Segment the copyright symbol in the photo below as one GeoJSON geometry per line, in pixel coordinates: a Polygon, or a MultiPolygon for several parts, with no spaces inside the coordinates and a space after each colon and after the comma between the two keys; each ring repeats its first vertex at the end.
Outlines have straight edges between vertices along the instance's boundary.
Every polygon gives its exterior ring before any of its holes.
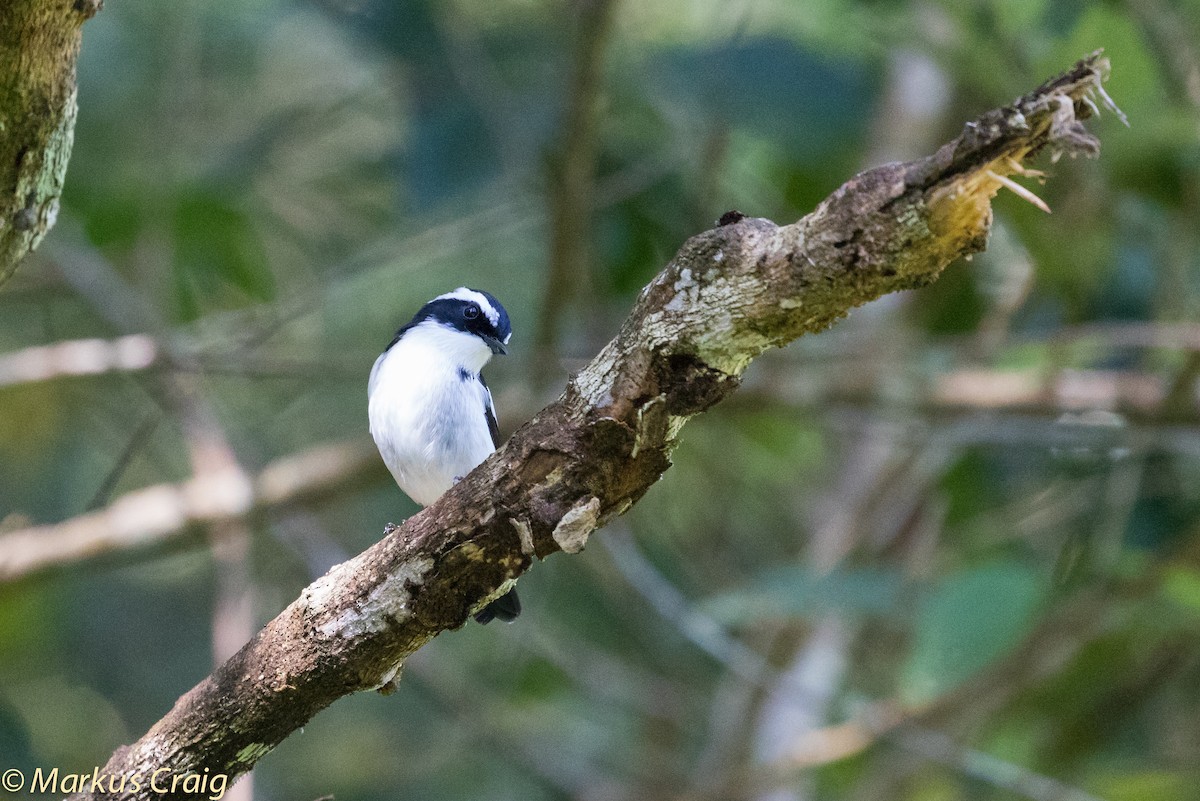
{"type": "Polygon", "coordinates": [[[24,785],[24,776],[20,770],[14,768],[6,770],[0,778],[0,787],[5,790],[11,792],[16,792],[21,790],[24,785]]]}

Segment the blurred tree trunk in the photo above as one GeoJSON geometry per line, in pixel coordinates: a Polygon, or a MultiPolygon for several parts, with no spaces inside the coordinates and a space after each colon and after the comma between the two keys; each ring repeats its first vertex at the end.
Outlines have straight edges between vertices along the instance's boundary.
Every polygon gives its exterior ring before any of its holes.
{"type": "Polygon", "coordinates": [[[0,13],[0,285],[11,276],[20,260],[37,246],[55,222],[72,145],[76,112],[76,63],[80,47],[82,23],[98,11],[103,0],[62,0],[53,3],[42,0],[6,0],[0,13]]]}
{"type": "Polygon", "coordinates": [[[572,5],[574,45],[561,138],[552,157],[550,186],[547,198],[550,223],[550,240],[547,278],[543,290],[534,342],[543,379],[556,375],[558,329],[565,310],[570,306],[580,309],[597,307],[593,302],[580,303],[580,298],[594,293],[596,281],[591,262],[590,230],[599,146],[598,133],[604,52],[611,32],[616,0],[587,0],[572,5]]]}

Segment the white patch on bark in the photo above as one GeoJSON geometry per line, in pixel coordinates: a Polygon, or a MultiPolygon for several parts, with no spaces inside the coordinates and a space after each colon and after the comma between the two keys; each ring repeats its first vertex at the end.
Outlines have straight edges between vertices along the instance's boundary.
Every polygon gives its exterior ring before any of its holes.
{"type": "Polygon", "coordinates": [[[350,561],[334,565],[326,574],[312,583],[302,591],[299,600],[307,609],[310,616],[316,616],[322,614],[332,599],[334,591],[337,587],[337,582],[334,577],[348,568],[350,561]]]}
{"type": "Polygon", "coordinates": [[[597,357],[575,378],[575,385],[581,396],[593,407],[603,409],[612,405],[614,401],[612,394],[612,382],[609,373],[619,356],[615,340],[609,342],[597,357]]]}
{"type": "Polygon", "coordinates": [[[535,550],[530,523],[522,519],[513,519],[511,522],[518,535],[521,547],[522,553],[531,556],[535,554],[535,550]]]}
{"type": "Polygon", "coordinates": [[[695,302],[700,287],[694,278],[692,272],[689,268],[683,268],[673,286],[675,293],[669,302],[663,307],[665,311],[672,312],[682,311],[695,302]]]}
{"type": "Polygon", "coordinates": [[[676,291],[684,291],[697,285],[693,278],[691,270],[688,268],[681,269],[679,278],[675,282],[674,287],[676,291]]]}
{"type": "Polygon", "coordinates": [[[665,399],[661,394],[648,402],[638,409],[637,418],[637,429],[635,433],[635,441],[630,454],[630,459],[636,458],[647,438],[646,426],[644,420],[646,413],[658,406],[665,406],[665,399]]]}
{"type": "Polygon", "coordinates": [[[673,443],[677,440],[678,435],[685,423],[690,419],[689,416],[677,415],[669,415],[668,420],[666,438],[666,442],[673,447],[673,443]]]}
{"type": "MultiPolygon", "coordinates": [[[[421,585],[434,563],[428,557],[405,562],[387,576],[362,599],[318,626],[317,630],[327,637],[351,638],[387,630],[391,621],[401,622],[409,618],[411,594],[407,588],[408,583],[421,585]]],[[[301,599],[308,607],[312,616],[323,616],[330,605],[339,601],[333,594],[337,588],[339,575],[346,569],[351,569],[356,559],[336,567],[308,587],[302,594],[301,599]]]]}
{"type": "Polygon", "coordinates": [[[599,516],[600,498],[593,496],[588,501],[577,504],[562,517],[552,533],[552,537],[564,553],[577,553],[583,550],[589,535],[595,528],[599,516]]]}
{"type": "Polygon", "coordinates": [[[389,669],[383,673],[376,685],[366,689],[373,691],[381,689],[394,681],[403,667],[405,661],[401,660],[394,665],[389,669]]]}

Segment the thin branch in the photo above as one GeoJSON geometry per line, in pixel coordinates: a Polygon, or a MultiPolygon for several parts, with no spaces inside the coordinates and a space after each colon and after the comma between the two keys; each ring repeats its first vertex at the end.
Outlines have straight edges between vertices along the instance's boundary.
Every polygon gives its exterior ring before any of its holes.
{"type": "Polygon", "coordinates": [[[672,624],[681,635],[741,679],[758,687],[762,687],[775,678],[775,670],[764,657],[729,634],[721,623],[699,609],[654,567],[639,550],[627,528],[612,526],[601,544],[623,577],[633,590],[642,596],[660,617],[672,624]]]}
{"type": "Polygon", "coordinates": [[[132,434],[113,465],[105,475],[85,508],[89,513],[107,504],[115,487],[137,454],[146,444],[163,419],[161,413],[156,410],[148,413],[132,434]]]}
{"type": "MultiPolygon", "coordinates": [[[[1167,384],[1160,376],[1130,371],[1088,370],[1062,370],[1048,374],[1035,370],[983,370],[961,369],[937,377],[928,399],[932,405],[950,408],[1005,409],[1075,412],[1103,409],[1142,419],[1158,417],[1167,396],[1167,384]]],[[[1193,417],[1200,413],[1200,408],[1193,403],[1189,411],[1193,417]]]]}
{"type": "Polygon", "coordinates": [[[952,738],[940,732],[918,728],[903,728],[893,737],[903,749],[929,760],[942,763],[959,772],[1032,801],[1103,801],[1099,797],[1053,778],[978,750],[958,745],[952,738]]]}
{"type": "Polygon", "coordinates": [[[1057,673],[1108,625],[1105,612],[1111,599],[1100,592],[1086,591],[1060,603],[1014,650],[964,683],[924,703],[910,703],[888,698],[867,704],[846,721],[808,732],[790,742],[785,758],[745,778],[745,785],[769,789],[790,781],[799,772],[853,757],[884,742],[946,763],[961,772],[1040,801],[1058,796],[1043,796],[1030,787],[1044,788],[1050,785],[1036,781],[1045,778],[1031,771],[964,748],[952,755],[943,751],[936,755],[927,746],[934,741],[945,745],[951,741],[939,730],[951,727],[963,728],[991,718],[998,707],[1007,704],[1026,689],[1057,673]],[[982,760],[969,764],[968,755],[982,756],[1003,769],[979,770],[982,760]],[[1009,780],[1015,775],[1032,779],[1028,784],[1016,785],[1009,780]]]}
{"type": "Polygon", "coordinates": [[[871,405],[888,404],[896,408],[937,415],[958,412],[1015,412],[1041,416],[1102,412],[1110,413],[1110,423],[1134,422],[1150,425],[1185,424],[1200,421],[1200,399],[1196,398],[1197,377],[1184,375],[1182,381],[1143,371],[1062,368],[1058,370],[972,368],[953,369],[914,380],[904,391],[884,391],[859,360],[833,360],[802,374],[790,370],[798,365],[780,359],[757,377],[739,398],[739,405],[764,401],[799,408],[823,408],[840,403],[871,405]],[[803,385],[787,377],[804,374],[803,385]]]}
{"type": "Polygon", "coordinates": [[[905,723],[906,716],[900,707],[881,703],[850,721],[807,732],[803,738],[793,743],[792,764],[787,775],[802,768],[811,768],[851,758],[884,739],[909,753],[944,765],[957,772],[1032,801],[1102,801],[1098,797],[1053,778],[979,750],[959,745],[950,736],[930,728],[905,723]]]}
{"type": "Polygon", "coordinates": [[[208,471],[180,484],[160,484],[123,494],[105,508],[55,524],[32,527],[0,535],[0,584],[61,569],[81,562],[182,544],[203,526],[317,498],[326,493],[354,484],[370,473],[382,473],[377,454],[368,442],[359,441],[320,446],[271,462],[248,484],[240,470],[208,471]]]}
{"type": "Polygon", "coordinates": [[[738,219],[691,238],[659,276],[646,287],[614,340],[570,382],[561,398],[540,412],[484,463],[438,501],[387,532],[381,541],[312,584],[229,661],[185,695],[136,744],[118,749],[103,770],[106,775],[202,769],[237,777],[319,711],[347,693],[392,686],[406,658],[439,633],[463,625],[472,612],[504,592],[536,560],[558,551],[579,552],[595,529],[630,508],[664,473],[683,423],[732,394],[748,364],[763,351],[827,327],[854,307],[889,292],[928,284],[953,260],[983,248],[991,218],[990,199],[1001,186],[987,172],[1010,173],[1009,157],[1019,162],[1036,151],[1097,153],[1099,142],[1078,122],[1092,113],[1084,98],[1097,93],[1108,63],[1095,54],[1010,106],[987,113],[931,158],[906,164],[892,164],[858,175],[798,223],[782,226],[763,219],[738,219]]]}
{"type": "Polygon", "coordinates": [[[43,346],[36,346],[0,355],[0,387],[64,377],[98,375],[110,372],[130,372],[144,370],[156,364],[162,355],[156,342],[152,337],[141,334],[132,334],[111,340],[89,339],[65,341],[43,346]]]}

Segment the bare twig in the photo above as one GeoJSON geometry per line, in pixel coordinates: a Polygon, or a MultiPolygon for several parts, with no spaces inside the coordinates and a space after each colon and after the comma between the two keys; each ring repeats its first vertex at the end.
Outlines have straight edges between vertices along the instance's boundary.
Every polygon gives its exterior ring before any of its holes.
{"type": "Polygon", "coordinates": [[[147,415],[130,436],[126,445],[100,483],[84,511],[93,511],[107,504],[116,485],[136,455],[145,445],[162,420],[162,415],[156,410],[147,415]]]}
{"type": "Polygon", "coordinates": [[[616,566],[631,587],[645,599],[659,616],[673,624],[680,634],[744,681],[760,687],[775,672],[765,658],[730,635],[720,623],[700,610],[650,564],[637,548],[628,530],[623,528],[607,532],[603,545],[616,566]]]}
{"type": "Polygon", "coordinates": [[[156,341],[152,337],[141,334],[132,334],[111,340],[93,339],[65,341],[49,345],[30,347],[22,350],[0,355],[0,387],[72,376],[98,375],[109,372],[139,371],[151,367],[159,360],[161,353],[156,341]]]}
{"type": "Polygon", "coordinates": [[[842,369],[840,359],[804,373],[803,385],[787,380],[788,360],[778,360],[746,387],[738,403],[766,402],[797,407],[825,407],[840,403],[871,405],[881,403],[939,417],[956,412],[1013,412],[1046,417],[1100,411],[1112,413],[1121,421],[1151,425],[1186,424],[1200,420],[1200,402],[1195,395],[1200,379],[1184,374],[1174,380],[1155,373],[1132,370],[1077,369],[1063,368],[1058,370],[971,368],[952,369],[926,377],[914,375],[912,384],[901,393],[883,391],[856,360],[853,368],[842,369]]]}
{"type": "MultiPolygon", "coordinates": [[[[1138,419],[1157,415],[1167,394],[1167,383],[1159,376],[1139,372],[1099,370],[1063,370],[1047,375],[1037,370],[985,370],[963,369],[944,374],[937,378],[928,399],[933,405],[951,408],[1053,410],[1068,412],[1102,409],[1120,412],[1138,419]]],[[[1189,411],[1194,416],[1200,412],[1194,405],[1189,411]]]]}
{"type": "Polygon", "coordinates": [[[1061,603],[1056,611],[1045,618],[1013,651],[961,685],[924,703],[907,703],[889,699],[870,703],[843,722],[805,733],[789,744],[785,757],[758,774],[747,778],[749,784],[770,788],[790,780],[797,772],[849,758],[883,742],[948,764],[953,768],[984,781],[1025,795],[1034,801],[1059,798],[1039,792],[1051,785],[1063,791],[1081,792],[1025,768],[967,749],[945,750],[952,741],[940,729],[991,718],[998,706],[1008,703],[1023,690],[1056,673],[1107,625],[1104,613],[1107,602],[1099,593],[1088,591],[1061,603]],[[934,743],[944,747],[939,750],[932,749],[934,743]]]}
{"type": "Polygon", "coordinates": [[[1099,797],[1053,778],[978,750],[958,745],[949,736],[933,730],[918,728],[903,728],[892,737],[905,750],[932,761],[939,762],[976,779],[1032,801],[1103,801],[1099,797]]]}
{"type": "Polygon", "coordinates": [[[1051,209],[1043,200],[1030,190],[1008,177],[1003,175],[998,174],[992,171],[988,171],[988,176],[994,180],[999,182],[1019,197],[1035,206],[1046,213],[1051,213],[1051,209]]]}
{"type": "Polygon", "coordinates": [[[382,472],[377,453],[366,441],[319,446],[278,460],[263,468],[248,489],[239,471],[210,471],[179,484],[162,484],[126,493],[102,510],[85,514],[60,523],[34,527],[0,535],[0,582],[12,581],[94,559],[182,543],[202,525],[313,499],[359,481],[366,474],[382,472]]]}

